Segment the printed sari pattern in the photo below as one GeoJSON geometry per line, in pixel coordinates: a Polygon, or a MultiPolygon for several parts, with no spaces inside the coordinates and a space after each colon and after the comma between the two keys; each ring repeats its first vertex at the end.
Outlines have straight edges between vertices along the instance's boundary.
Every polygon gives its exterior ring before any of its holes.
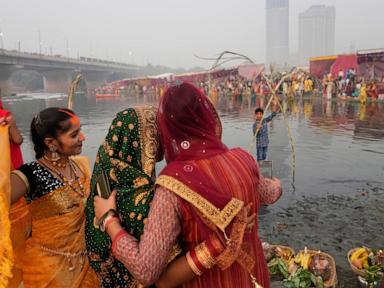
{"type": "Polygon", "coordinates": [[[86,242],[91,266],[97,273],[103,287],[136,287],[140,285],[122,264],[112,256],[112,244],[109,236],[97,228],[94,223],[94,211],[93,200],[97,193],[95,187],[97,178],[104,170],[107,174],[111,189],[118,188],[117,201],[117,208],[123,228],[130,234],[139,239],[143,232],[145,223],[148,216],[151,201],[154,195],[153,185],[154,181],[154,172],[158,147],[158,134],[156,122],[156,110],[150,106],[140,108],[129,108],[118,113],[110,126],[109,131],[103,143],[99,148],[91,181],[91,195],[87,202],[86,217],[86,242]]]}

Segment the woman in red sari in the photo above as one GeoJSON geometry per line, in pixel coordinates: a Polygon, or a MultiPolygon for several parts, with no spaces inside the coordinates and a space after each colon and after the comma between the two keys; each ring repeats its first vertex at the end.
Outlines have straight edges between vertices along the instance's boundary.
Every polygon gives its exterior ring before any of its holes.
{"type": "MultiPolygon", "coordinates": [[[[109,218],[105,221],[107,233],[111,236],[114,256],[125,265],[132,274],[144,285],[151,285],[164,270],[169,253],[177,238],[186,254],[179,262],[187,263],[190,272],[196,277],[182,287],[238,287],[242,288],[259,287],[269,288],[269,275],[260,240],[257,231],[257,225],[247,227],[247,204],[252,203],[252,211],[257,214],[261,203],[272,204],[281,196],[281,185],[278,179],[262,179],[256,161],[250,154],[239,148],[229,149],[221,142],[221,124],[215,109],[207,97],[194,86],[188,83],[183,83],[169,88],[161,100],[158,115],[158,121],[167,164],[156,182],[157,186],[150,213],[140,242],[122,230],[118,219],[109,218]]],[[[115,208],[115,193],[110,199],[104,200],[100,198],[95,199],[96,218],[100,218],[108,211],[115,208]]],[[[168,272],[162,275],[165,280],[168,272]]]]}

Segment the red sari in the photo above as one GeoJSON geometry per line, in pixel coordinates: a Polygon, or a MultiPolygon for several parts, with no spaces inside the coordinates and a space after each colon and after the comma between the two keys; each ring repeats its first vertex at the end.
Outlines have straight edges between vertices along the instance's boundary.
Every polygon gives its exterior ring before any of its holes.
{"type": "MultiPolygon", "coordinates": [[[[22,165],[23,164],[23,160],[21,150],[20,145],[13,143],[10,139],[10,149],[12,165],[12,170],[15,169],[16,169],[22,165]]],[[[0,117],[7,117],[11,115],[10,111],[3,109],[3,105],[0,99],[0,117]]]]}
{"type": "Polygon", "coordinates": [[[183,286],[188,287],[237,287],[241,288],[253,287],[252,278],[265,288],[269,288],[269,274],[261,245],[255,225],[250,233],[246,233],[246,214],[244,206],[249,203],[253,203],[252,208],[256,214],[260,206],[259,185],[259,169],[253,157],[242,149],[234,149],[230,150],[221,142],[221,124],[215,109],[207,97],[191,84],[184,83],[168,88],[161,101],[158,116],[158,122],[168,164],[161,173],[156,183],[175,193],[181,208],[182,226],[181,240],[185,250],[190,250],[206,239],[213,233],[226,245],[225,251],[217,257],[217,266],[207,271],[201,276],[183,286]]]}

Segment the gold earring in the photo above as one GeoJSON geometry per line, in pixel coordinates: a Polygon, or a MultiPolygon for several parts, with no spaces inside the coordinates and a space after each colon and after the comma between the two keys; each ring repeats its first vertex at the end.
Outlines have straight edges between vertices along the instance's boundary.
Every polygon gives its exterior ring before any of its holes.
{"type": "Polygon", "coordinates": [[[56,147],[52,146],[49,149],[51,153],[51,155],[50,159],[52,162],[56,162],[60,160],[61,158],[57,152],[56,151],[56,147]]]}

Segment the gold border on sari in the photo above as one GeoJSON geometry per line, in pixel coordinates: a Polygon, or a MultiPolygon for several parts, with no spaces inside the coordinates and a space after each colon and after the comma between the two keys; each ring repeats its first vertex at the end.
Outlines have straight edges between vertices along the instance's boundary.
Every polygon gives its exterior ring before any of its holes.
{"type": "Polygon", "coordinates": [[[151,147],[157,148],[157,141],[156,137],[157,133],[156,116],[156,109],[153,107],[140,107],[135,109],[138,119],[139,127],[139,135],[141,151],[141,161],[144,173],[151,177],[156,163],[156,156],[157,152],[156,149],[151,149],[151,147]]]}
{"type": "Polygon", "coordinates": [[[203,197],[180,181],[170,176],[164,175],[160,175],[155,183],[166,188],[193,205],[210,221],[216,225],[222,232],[225,232],[225,229],[231,222],[244,206],[244,202],[238,199],[234,198],[231,199],[222,210],[216,207],[211,203],[203,197]]]}

